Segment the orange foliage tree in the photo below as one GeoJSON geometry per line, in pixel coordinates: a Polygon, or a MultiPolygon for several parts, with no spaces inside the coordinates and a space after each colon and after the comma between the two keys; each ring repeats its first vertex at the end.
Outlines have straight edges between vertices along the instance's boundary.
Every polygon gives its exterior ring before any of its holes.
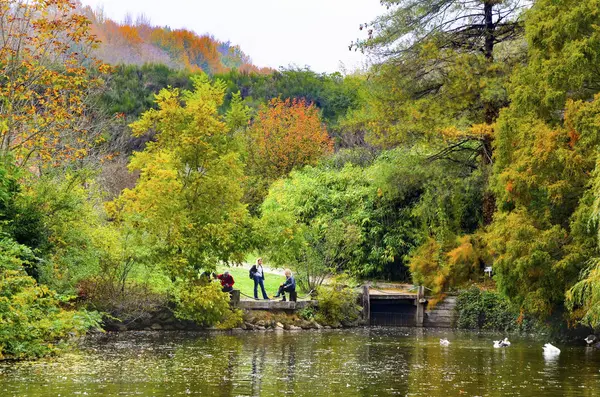
{"type": "MultiPolygon", "coordinates": [[[[86,67],[94,62],[88,53],[97,41],[89,29],[90,21],[76,11],[76,3],[71,0],[46,0],[42,1],[4,0],[0,4],[0,30],[2,34],[0,41],[0,155],[12,154],[21,167],[35,161],[37,165],[48,163],[54,164],[86,156],[89,143],[85,101],[87,92],[99,83],[100,79],[90,79],[86,67]]],[[[99,66],[99,70],[107,72],[107,67],[99,66]]]]}
{"type": "Polygon", "coordinates": [[[287,175],[293,168],[316,164],[319,158],[333,151],[333,143],[328,134],[325,126],[322,122],[318,110],[315,105],[307,103],[304,99],[289,99],[283,100],[276,98],[270,101],[267,106],[262,107],[249,131],[249,162],[252,172],[270,180],[287,175]]]}
{"type": "Polygon", "coordinates": [[[186,68],[193,70],[201,70],[211,74],[224,72],[225,68],[221,62],[221,55],[218,50],[219,42],[212,37],[206,35],[200,36],[188,30],[182,29],[173,31],[162,28],[154,28],[151,37],[151,43],[165,50],[178,61],[183,63],[186,68]]]}

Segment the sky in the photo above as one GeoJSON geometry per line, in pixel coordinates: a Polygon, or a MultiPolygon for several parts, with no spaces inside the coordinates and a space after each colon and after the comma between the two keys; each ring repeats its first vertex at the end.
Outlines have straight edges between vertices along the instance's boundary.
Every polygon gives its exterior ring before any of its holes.
{"type": "Polygon", "coordinates": [[[239,45],[244,52],[251,57],[254,64],[260,67],[280,68],[292,65],[300,67],[308,66],[316,72],[353,71],[368,64],[367,57],[359,52],[347,50],[350,43],[358,38],[364,38],[364,31],[359,31],[359,24],[371,21],[386,10],[376,0],[169,0],[79,0],[85,5],[95,7],[102,6],[107,17],[121,22],[128,12],[134,17],[141,13],[145,14],[153,25],[163,26],[167,25],[174,29],[187,28],[199,34],[210,34],[220,41],[229,41],[235,45],[239,45]]]}

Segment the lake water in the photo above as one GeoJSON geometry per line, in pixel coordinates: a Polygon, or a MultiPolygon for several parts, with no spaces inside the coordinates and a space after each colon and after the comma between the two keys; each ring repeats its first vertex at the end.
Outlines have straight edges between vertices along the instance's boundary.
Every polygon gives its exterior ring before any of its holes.
{"type": "Polygon", "coordinates": [[[354,329],[315,331],[267,331],[199,334],[135,332],[105,335],[88,339],[75,351],[53,358],[32,362],[0,364],[0,396],[38,397],[61,396],[311,396],[600,396],[600,350],[558,345],[563,351],[554,359],[544,359],[541,341],[525,338],[513,338],[511,347],[494,350],[492,340],[502,336],[447,330],[384,328],[360,328],[354,329]],[[448,338],[451,343],[448,347],[439,346],[439,338],[448,338]]]}

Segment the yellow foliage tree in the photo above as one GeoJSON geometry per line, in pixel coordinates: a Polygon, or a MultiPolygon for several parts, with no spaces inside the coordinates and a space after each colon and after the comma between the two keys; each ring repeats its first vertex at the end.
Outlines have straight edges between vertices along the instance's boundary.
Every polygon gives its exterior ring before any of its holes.
{"type": "Polygon", "coordinates": [[[225,121],[228,117],[219,115],[218,110],[224,99],[224,86],[221,82],[211,83],[206,75],[193,77],[194,92],[165,89],[155,96],[158,108],[147,111],[139,120],[131,125],[134,134],[139,136],[149,131],[157,131],[156,140],[149,143],[144,151],[135,154],[128,168],[141,172],[136,188],[124,190],[120,197],[107,205],[109,213],[121,224],[149,236],[156,258],[166,264],[171,274],[185,277],[197,275],[200,269],[213,269],[218,261],[241,261],[247,216],[247,209],[241,202],[242,195],[243,167],[231,129],[225,121]]]}
{"type": "Polygon", "coordinates": [[[102,72],[108,72],[108,67],[94,63],[89,54],[90,49],[97,43],[90,31],[88,18],[76,12],[76,2],[69,0],[28,1],[22,0],[5,0],[0,3],[0,29],[2,36],[0,43],[0,155],[13,154],[19,164],[24,166],[36,159],[37,165],[47,163],[56,164],[66,160],[81,158],[87,154],[89,126],[86,119],[86,94],[101,80],[89,78],[86,66],[95,65],[102,72]]]}

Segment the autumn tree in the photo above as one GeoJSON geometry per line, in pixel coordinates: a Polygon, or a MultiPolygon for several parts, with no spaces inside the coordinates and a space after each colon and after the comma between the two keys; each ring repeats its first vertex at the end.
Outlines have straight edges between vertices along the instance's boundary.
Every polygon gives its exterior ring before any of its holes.
{"type": "Polygon", "coordinates": [[[250,154],[250,159],[255,171],[270,179],[274,179],[287,174],[294,168],[306,165],[314,165],[320,157],[332,151],[332,143],[321,120],[316,106],[303,100],[290,99],[282,100],[277,98],[270,101],[258,114],[249,133],[251,141],[250,154]]]}
{"type": "Polygon", "coordinates": [[[134,135],[141,135],[156,130],[155,140],[148,143],[144,151],[135,153],[130,161],[129,169],[140,171],[140,177],[134,189],[125,189],[120,197],[108,205],[109,211],[118,223],[147,236],[155,261],[162,263],[172,276],[195,277],[200,269],[213,269],[219,261],[242,261],[246,225],[247,208],[241,203],[243,171],[237,144],[225,119],[217,112],[223,101],[224,85],[220,82],[211,83],[205,74],[192,77],[194,91],[181,91],[177,89],[164,89],[156,96],[157,108],[146,111],[139,120],[131,125],[134,135]]]}
{"type": "MultiPolygon", "coordinates": [[[[88,76],[86,67],[90,65],[97,66],[88,54],[96,41],[90,30],[88,19],[76,11],[76,2],[69,0],[37,1],[9,0],[0,3],[0,28],[2,35],[0,43],[0,152],[4,156],[10,153],[15,156],[18,163],[24,166],[35,160],[39,163],[59,163],[66,159],[83,158],[91,141],[86,105],[86,95],[99,81],[88,76]]],[[[100,71],[106,71],[105,67],[100,66],[100,71]]]]}
{"type": "Polygon", "coordinates": [[[564,0],[558,1],[540,0],[525,15],[528,56],[528,64],[515,72],[509,85],[511,105],[502,111],[496,125],[494,177],[492,185],[498,201],[498,211],[488,233],[488,240],[495,258],[494,268],[499,289],[526,311],[545,317],[564,310],[565,294],[577,280],[581,271],[591,266],[584,274],[583,281],[569,294],[573,317],[597,322],[597,274],[593,258],[599,257],[596,240],[597,210],[593,202],[597,194],[597,163],[600,140],[598,120],[600,84],[594,71],[600,59],[600,36],[597,29],[600,6],[598,0],[564,0]]]}
{"type": "Polygon", "coordinates": [[[248,166],[251,177],[256,190],[250,193],[254,198],[249,201],[258,205],[265,194],[269,183],[287,174],[295,168],[299,168],[306,165],[314,165],[324,155],[333,151],[333,143],[329,137],[325,126],[321,121],[318,109],[304,100],[292,99],[282,100],[276,97],[259,111],[248,133],[248,166]]]}

